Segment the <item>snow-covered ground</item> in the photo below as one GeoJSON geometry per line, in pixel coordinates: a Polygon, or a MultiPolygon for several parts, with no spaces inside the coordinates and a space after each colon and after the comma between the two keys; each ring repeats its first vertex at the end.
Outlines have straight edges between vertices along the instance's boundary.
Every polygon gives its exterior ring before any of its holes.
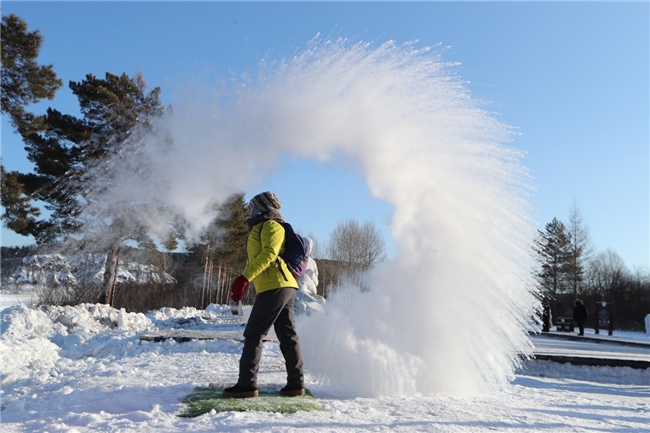
{"type": "Polygon", "coordinates": [[[4,293],[0,293],[0,310],[7,308],[14,305],[23,305],[31,303],[31,297],[28,295],[22,294],[4,293]]]}
{"type": "Polygon", "coordinates": [[[600,359],[618,359],[641,360],[650,362],[650,340],[644,338],[646,334],[630,332],[620,332],[616,334],[630,335],[630,338],[611,338],[611,340],[600,340],[592,339],[576,340],[568,336],[561,339],[557,338],[551,338],[544,336],[533,336],[533,343],[535,346],[534,354],[588,357],[600,359]],[[639,343],[644,342],[648,345],[620,345],[615,341],[635,341],[639,343]]]}
{"type": "MultiPolygon", "coordinates": [[[[236,329],[241,327],[224,306],[212,306],[205,311],[188,308],[180,310],[164,309],[144,314],[125,313],[106,306],[85,304],[77,307],[50,307],[34,309],[18,305],[2,311],[2,404],[1,419],[3,432],[153,432],[276,431],[359,432],[363,431],[434,432],[532,431],[553,432],[650,432],[650,371],[621,367],[586,367],[542,361],[526,361],[512,383],[499,391],[475,397],[451,397],[446,395],[369,398],[337,398],[307,373],[307,383],[324,408],[325,412],[302,412],[282,415],[271,413],[211,413],[195,418],[177,418],[182,399],[196,386],[205,386],[209,381],[230,384],[236,380],[241,343],[224,340],[141,342],[139,336],[146,332],[171,329],[236,329]]],[[[277,342],[266,342],[259,380],[261,384],[282,386],[285,382],[283,361],[277,342]]],[[[644,333],[625,333],[625,338],[648,340],[644,333]]],[[[625,346],[601,345],[609,353],[615,347],[625,346]]],[[[598,344],[589,350],[598,352],[598,344]]]]}

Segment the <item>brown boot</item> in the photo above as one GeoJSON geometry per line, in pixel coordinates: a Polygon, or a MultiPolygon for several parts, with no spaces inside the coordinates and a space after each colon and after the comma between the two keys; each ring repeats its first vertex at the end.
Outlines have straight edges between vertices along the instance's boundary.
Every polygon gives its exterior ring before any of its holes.
{"type": "Polygon", "coordinates": [[[223,397],[240,398],[250,398],[258,396],[258,390],[253,387],[244,387],[239,385],[235,385],[235,386],[223,389],[223,397]]]}
{"type": "Polygon", "coordinates": [[[305,394],[305,389],[301,386],[291,386],[287,385],[279,391],[281,396],[290,397],[301,396],[305,394]]]}

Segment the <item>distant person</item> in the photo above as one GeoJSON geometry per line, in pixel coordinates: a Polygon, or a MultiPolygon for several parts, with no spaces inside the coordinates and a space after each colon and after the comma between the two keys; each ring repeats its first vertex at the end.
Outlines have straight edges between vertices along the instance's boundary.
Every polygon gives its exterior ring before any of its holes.
{"type": "Polygon", "coordinates": [[[586,321],[588,313],[587,309],[584,304],[582,300],[576,298],[573,313],[573,320],[578,324],[579,330],[579,334],[580,336],[584,335],[584,322],[586,321]]]}
{"type": "Polygon", "coordinates": [[[543,302],[542,319],[543,325],[542,332],[550,332],[552,325],[552,313],[551,309],[550,300],[544,298],[543,302]]]}
{"type": "Polygon", "coordinates": [[[276,195],[270,192],[264,192],[253,197],[249,202],[247,224],[250,230],[247,240],[247,264],[242,274],[235,279],[231,287],[231,299],[239,303],[249,282],[253,282],[257,295],[244,332],[244,344],[240,362],[238,384],[223,390],[223,395],[227,397],[244,398],[258,396],[257,375],[262,354],[263,339],[273,325],[284,357],[287,373],[287,385],[279,392],[284,396],[295,396],[304,395],[304,386],[303,363],[298,336],[295,329],[294,306],[298,284],[295,278],[279,255],[284,249],[285,231],[281,223],[283,219],[279,211],[281,204],[276,195]]]}

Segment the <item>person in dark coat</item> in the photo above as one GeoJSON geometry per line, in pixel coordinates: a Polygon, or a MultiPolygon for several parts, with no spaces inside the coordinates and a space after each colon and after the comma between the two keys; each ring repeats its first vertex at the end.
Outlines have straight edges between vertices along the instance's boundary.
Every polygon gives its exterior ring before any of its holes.
{"type": "Polygon", "coordinates": [[[576,299],[574,308],[573,313],[573,320],[578,324],[579,330],[579,334],[580,336],[584,335],[584,322],[586,321],[588,313],[586,308],[582,300],[576,299]]]}

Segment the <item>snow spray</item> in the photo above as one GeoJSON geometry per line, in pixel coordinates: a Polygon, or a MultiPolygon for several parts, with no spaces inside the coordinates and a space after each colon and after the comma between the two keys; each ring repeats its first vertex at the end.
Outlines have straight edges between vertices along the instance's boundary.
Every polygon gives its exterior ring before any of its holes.
{"type": "MultiPolygon", "coordinates": [[[[394,206],[390,232],[400,251],[396,258],[379,264],[365,276],[363,293],[350,286],[344,303],[332,296],[323,315],[313,315],[298,324],[307,373],[334,394],[350,396],[469,394],[501,387],[510,381],[520,353],[531,352],[526,327],[537,303],[529,279],[531,241],[536,227],[530,217],[530,180],[520,152],[507,146],[513,132],[470,95],[466,85],[456,74],[457,65],[441,60],[445,50],[388,42],[380,45],[344,40],[315,40],[291,59],[261,62],[260,70],[212,87],[180,89],[172,113],[138,144],[138,165],[147,167],[145,181],[137,178],[143,171],[123,166],[122,184],[111,189],[118,199],[157,197],[156,209],[174,210],[185,223],[189,239],[215,217],[213,207],[235,191],[248,191],[277,166],[283,153],[323,161],[342,155],[356,160],[373,196],[394,206]]],[[[166,221],[149,212],[151,223],[166,221]]]]}

